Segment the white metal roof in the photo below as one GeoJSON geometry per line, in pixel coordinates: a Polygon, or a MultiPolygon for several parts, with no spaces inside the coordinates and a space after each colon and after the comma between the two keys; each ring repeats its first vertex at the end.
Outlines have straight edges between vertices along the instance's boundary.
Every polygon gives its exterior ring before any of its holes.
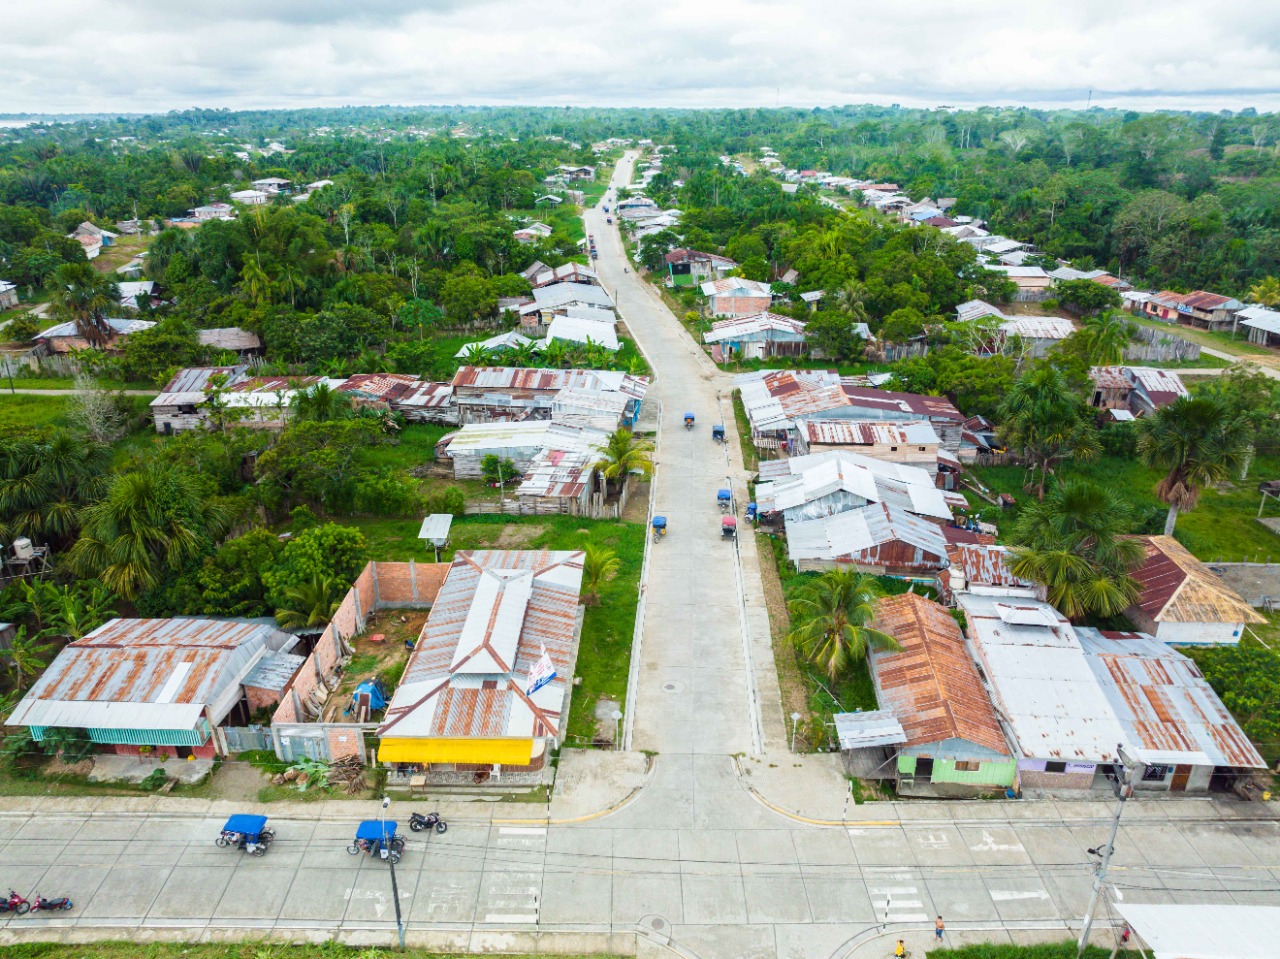
{"type": "Polygon", "coordinates": [[[1140,904],[1125,900],[1112,904],[1152,951],[1154,959],[1274,959],[1280,952],[1280,906],[1178,903],[1174,904],[1140,904]]]}
{"type": "Polygon", "coordinates": [[[475,350],[493,351],[503,349],[515,349],[534,342],[531,338],[527,337],[516,331],[507,331],[484,340],[465,344],[455,353],[455,358],[465,359],[475,350]]]}
{"type": "Polygon", "coordinates": [[[1236,314],[1240,319],[1241,325],[1271,333],[1280,334],[1280,312],[1260,306],[1250,306],[1236,314]]]}
{"type": "Polygon", "coordinates": [[[448,446],[449,454],[499,449],[535,449],[542,448],[589,453],[606,440],[608,435],[605,431],[544,420],[466,424],[453,435],[448,446]]]}
{"type": "Polygon", "coordinates": [[[885,504],[878,503],[859,509],[855,509],[812,520],[788,521],[786,525],[789,557],[793,562],[804,559],[831,560],[852,555],[892,541],[900,541],[939,557],[945,557],[946,542],[940,528],[935,524],[885,504]]]}
{"type": "Polygon", "coordinates": [[[1070,320],[1050,317],[1014,317],[1001,324],[1000,329],[1007,334],[1019,336],[1028,339],[1038,339],[1061,340],[1070,336],[1076,330],[1070,320]]]}
{"type": "Polygon", "coordinates": [[[994,316],[1004,320],[1008,318],[1003,312],[996,307],[980,299],[975,299],[959,304],[956,308],[956,317],[958,321],[968,321],[989,316],[994,316]]]}
{"type": "Polygon", "coordinates": [[[588,319],[581,316],[554,316],[549,324],[546,339],[547,343],[556,340],[584,344],[589,342],[615,352],[620,346],[612,314],[597,310],[603,315],[601,320],[588,319]]]}
{"type": "MultiPolygon", "coordinates": [[[[127,336],[131,333],[136,333],[141,330],[148,330],[156,324],[150,320],[128,320],[114,317],[107,320],[107,324],[117,336],[127,336]]],[[[79,336],[75,320],[69,320],[65,323],[60,323],[56,326],[52,326],[43,332],[36,334],[35,339],[40,340],[53,339],[60,336],[79,336]]]]}
{"type": "Polygon", "coordinates": [[[549,309],[573,303],[585,304],[610,308],[615,305],[613,298],[600,287],[577,283],[564,282],[551,284],[533,289],[533,295],[536,305],[541,309],[549,309]]]}
{"type": "Polygon", "coordinates": [[[1116,746],[1128,738],[1094,672],[1071,624],[1050,605],[1028,598],[1003,598],[961,593],[956,597],[968,620],[967,633],[988,678],[1000,709],[1011,725],[1023,755],[1029,758],[1089,762],[1116,762],[1116,746]]]}
{"type": "Polygon", "coordinates": [[[887,710],[878,710],[852,713],[836,713],[832,717],[837,730],[838,741],[842,750],[899,744],[907,742],[907,736],[900,722],[892,712],[887,710]]]}

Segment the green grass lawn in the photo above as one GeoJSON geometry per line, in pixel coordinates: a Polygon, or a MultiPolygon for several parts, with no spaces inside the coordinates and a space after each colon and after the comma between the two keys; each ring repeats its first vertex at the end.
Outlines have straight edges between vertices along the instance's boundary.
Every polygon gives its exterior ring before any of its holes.
{"type": "MultiPolygon", "coordinates": [[[[12,383],[17,389],[72,390],[75,386],[73,377],[39,376],[16,376],[12,383]]],[[[107,390],[143,390],[158,393],[159,389],[153,381],[123,381],[104,378],[97,378],[98,385],[107,390]]],[[[0,392],[8,387],[8,379],[0,380],[0,392]]]]}
{"type": "MultiPolygon", "coordinates": [[[[1179,516],[1174,534],[1195,556],[1206,561],[1236,561],[1273,556],[1280,558],[1280,538],[1255,520],[1260,499],[1255,486],[1261,480],[1280,477],[1280,456],[1265,456],[1254,459],[1247,478],[1227,485],[1224,489],[1203,490],[1197,509],[1179,516]]],[[[1115,490],[1136,510],[1138,525],[1133,532],[1161,533],[1166,509],[1152,492],[1162,473],[1145,468],[1135,460],[1104,455],[1091,463],[1068,463],[1060,473],[1065,477],[1078,477],[1115,490]]],[[[972,467],[973,475],[993,491],[1011,493],[1021,504],[1031,500],[1034,494],[1022,491],[1027,472],[1020,466],[972,467]]],[[[997,522],[1005,533],[1014,518],[1007,512],[984,504],[981,513],[985,520],[997,522]]]]}
{"type": "MultiPolygon", "coordinates": [[[[927,959],[1077,959],[1077,943],[1072,940],[1062,942],[1026,945],[980,943],[953,949],[949,948],[930,949],[926,953],[927,959]]],[[[1100,944],[1107,943],[1110,938],[1106,932],[1100,929],[1095,931],[1094,940],[1101,945],[1091,945],[1085,950],[1084,959],[1107,959],[1111,954],[1111,948],[1100,944]]]]}
{"type": "Polygon", "coordinates": [[[67,426],[66,411],[70,396],[42,396],[26,394],[10,394],[6,392],[0,392],[0,432],[10,432],[23,429],[67,426]]]}
{"type": "MultiPolygon", "coordinates": [[[[568,726],[567,745],[583,745],[595,738],[594,706],[604,696],[624,705],[645,540],[647,529],[641,524],[558,516],[538,517],[468,516],[455,519],[450,533],[450,547],[441,554],[442,561],[450,561],[457,550],[496,548],[574,550],[593,545],[614,551],[623,562],[617,577],[603,586],[598,605],[587,606],[576,672],[583,682],[574,690],[568,726]]],[[[360,528],[369,542],[371,557],[381,561],[434,561],[433,553],[416,538],[421,520],[367,519],[342,519],[343,524],[360,528]]]]}
{"type": "Polygon", "coordinates": [[[1198,359],[1159,361],[1144,361],[1139,364],[1132,364],[1148,367],[1173,370],[1186,369],[1224,369],[1234,365],[1232,361],[1203,352],[1198,359]]]}
{"type": "Polygon", "coordinates": [[[360,465],[372,469],[388,468],[408,470],[435,461],[435,444],[454,428],[433,424],[410,423],[406,425],[395,438],[387,442],[364,448],[360,455],[360,465]]]}

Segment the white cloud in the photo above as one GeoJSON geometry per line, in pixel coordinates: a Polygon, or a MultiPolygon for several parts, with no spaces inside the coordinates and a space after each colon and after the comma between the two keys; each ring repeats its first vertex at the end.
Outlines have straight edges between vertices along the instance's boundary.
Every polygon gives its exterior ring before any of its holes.
{"type": "Polygon", "coordinates": [[[225,0],[207,4],[136,0],[125,18],[90,0],[45,0],[8,6],[0,39],[0,111],[161,111],[192,106],[251,107],[380,103],[733,106],[824,105],[865,102],[920,104],[1024,103],[1081,106],[1091,89],[1095,105],[1280,108],[1280,5],[1270,0],[1241,0],[1225,8],[1195,0],[1123,4],[1108,0],[1013,4],[1003,0],[911,0],[895,5],[867,0],[792,0],[784,4],[737,0],[623,2],[602,0],[225,0]]]}

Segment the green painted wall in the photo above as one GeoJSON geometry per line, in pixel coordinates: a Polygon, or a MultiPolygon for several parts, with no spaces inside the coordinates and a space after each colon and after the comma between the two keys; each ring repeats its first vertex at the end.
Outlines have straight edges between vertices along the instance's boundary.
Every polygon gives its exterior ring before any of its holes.
{"type": "MultiPolygon", "coordinates": [[[[1017,765],[1015,760],[981,761],[978,769],[974,771],[960,771],[955,769],[955,760],[935,758],[933,764],[933,770],[930,781],[934,783],[948,783],[978,786],[1012,786],[1015,780],[1017,765]]],[[[917,757],[909,755],[898,754],[898,771],[900,775],[911,776],[915,774],[917,757]]]]}

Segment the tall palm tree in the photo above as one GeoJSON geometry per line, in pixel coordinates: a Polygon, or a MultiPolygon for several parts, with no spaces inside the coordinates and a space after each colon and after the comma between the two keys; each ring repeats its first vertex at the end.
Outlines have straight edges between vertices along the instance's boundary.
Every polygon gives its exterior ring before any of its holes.
{"type": "Polygon", "coordinates": [[[628,428],[620,428],[609,435],[607,440],[595,448],[600,457],[594,465],[606,479],[606,484],[611,481],[620,485],[633,473],[647,479],[651,476],[654,466],[651,456],[654,446],[650,441],[637,439],[628,428]]]}
{"type": "Polygon", "coordinates": [[[91,346],[102,350],[107,346],[114,332],[107,320],[107,313],[119,303],[120,296],[118,287],[112,278],[99,273],[88,263],[65,263],[55,270],[51,292],[54,315],[74,321],[78,334],[91,346]]]}
{"type": "Polygon", "coordinates": [[[241,271],[241,286],[244,291],[255,304],[260,307],[271,302],[272,282],[262,266],[259,257],[246,258],[241,271]]]}
{"type": "Polygon", "coordinates": [[[1132,509],[1111,490],[1082,480],[1070,480],[1056,485],[1042,501],[1025,506],[1012,533],[1016,545],[1010,567],[1016,576],[1045,585],[1049,602],[1074,621],[1088,614],[1110,616],[1119,613],[1136,601],[1139,590],[1130,573],[1143,560],[1144,552],[1139,541],[1125,536],[1132,531],[1132,509]]]}
{"type": "Polygon", "coordinates": [[[602,547],[587,545],[584,550],[583,583],[585,599],[589,605],[593,605],[599,601],[599,592],[602,584],[615,578],[621,567],[622,560],[614,552],[602,547]]]}
{"type": "Polygon", "coordinates": [[[857,280],[848,280],[836,291],[835,302],[837,309],[849,316],[855,322],[868,322],[869,314],[866,305],[866,301],[870,295],[866,285],[857,280]]]}
{"type": "Polygon", "coordinates": [[[42,440],[23,438],[0,442],[0,532],[10,538],[21,535],[60,546],[70,541],[80,527],[80,507],[101,497],[112,455],[109,447],[64,430],[59,430],[42,440]]]}
{"type": "Polygon", "coordinates": [[[1205,486],[1224,481],[1245,469],[1253,450],[1250,440],[1251,433],[1247,420],[1234,414],[1226,403],[1215,396],[1181,397],[1143,420],[1138,442],[1138,456],[1147,467],[1166,470],[1166,474],[1155,487],[1156,496],[1169,506],[1164,535],[1173,535],[1178,513],[1195,508],[1201,491],[1205,486]]]}
{"type": "Polygon", "coordinates": [[[1272,276],[1263,278],[1251,287],[1248,292],[1249,297],[1253,302],[1268,308],[1273,308],[1280,305],[1280,279],[1272,276]]]}
{"type": "Polygon", "coordinates": [[[1068,458],[1093,459],[1100,450],[1095,427],[1085,419],[1083,402],[1074,392],[1061,372],[1054,367],[1041,366],[1023,375],[1011,387],[999,409],[1000,434],[1010,447],[1024,455],[1028,469],[1027,489],[1035,492],[1038,499],[1043,499],[1048,480],[1060,462],[1068,458]]]}
{"type": "Polygon", "coordinates": [[[69,553],[70,566],[82,577],[97,578],[113,592],[131,601],[159,583],[164,574],[178,569],[198,556],[230,526],[231,515],[224,505],[211,501],[189,475],[166,464],[152,464],[144,469],[114,476],[105,498],[82,510],[82,532],[69,553]]]}
{"type": "Polygon", "coordinates": [[[875,602],[882,593],[875,579],[852,568],[838,568],[826,572],[797,591],[787,604],[794,621],[789,638],[805,657],[815,664],[833,680],[839,679],[853,663],[865,657],[869,648],[899,649],[894,638],[868,625],[874,619],[875,602]]]}
{"type": "Polygon", "coordinates": [[[284,590],[283,605],[275,613],[278,625],[285,629],[305,629],[325,626],[330,622],[340,603],[335,581],[316,573],[310,580],[284,590]]]}
{"type": "Polygon", "coordinates": [[[1112,366],[1121,362],[1125,350],[1131,341],[1133,324],[1117,311],[1109,311],[1085,318],[1079,335],[1083,341],[1085,355],[1090,363],[1102,366],[1112,366]]]}

